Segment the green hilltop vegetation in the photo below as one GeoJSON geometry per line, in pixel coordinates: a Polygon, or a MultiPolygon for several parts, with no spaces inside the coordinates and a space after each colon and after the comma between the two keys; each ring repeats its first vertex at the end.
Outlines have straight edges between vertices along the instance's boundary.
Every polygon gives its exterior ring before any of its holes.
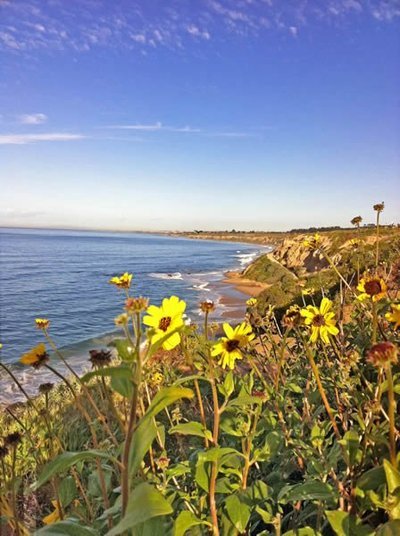
{"type": "MultiPolygon", "coordinates": [[[[322,294],[333,295],[340,289],[340,280],[337,271],[352,284],[357,280],[357,273],[362,274],[374,267],[376,244],[375,229],[360,229],[359,240],[353,230],[340,230],[328,231],[321,233],[321,248],[314,251],[307,251],[302,244],[308,235],[291,233],[289,238],[284,238],[279,241],[273,252],[260,257],[243,272],[243,277],[271,285],[258,296],[258,309],[263,314],[268,306],[275,306],[278,314],[282,315],[286,308],[294,303],[303,304],[302,291],[310,290],[317,298],[321,298],[322,294]],[[335,267],[328,263],[325,253],[329,255],[335,267]]],[[[381,262],[398,270],[398,263],[400,259],[400,228],[383,228],[379,241],[381,262]]],[[[395,277],[393,272],[389,277],[395,277]]]]}

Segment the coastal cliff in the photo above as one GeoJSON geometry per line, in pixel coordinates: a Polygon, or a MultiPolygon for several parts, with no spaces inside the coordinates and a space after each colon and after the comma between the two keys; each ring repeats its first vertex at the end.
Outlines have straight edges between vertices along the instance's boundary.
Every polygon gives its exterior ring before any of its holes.
{"type": "MultiPolygon", "coordinates": [[[[326,293],[334,296],[339,286],[339,279],[335,267],[353,286],[356,281],[357,270],[361,273],[374,265],[374,259],[376,243],[376,229],[367,227],[359,230],[353,229],[337,229],[320,232],[319,248],[312,250],[305,247],[304,243],[311,233],[297,232],[201,232],[179,233],[188,238],[207,240],[225,240],[274,246],[272,251],[259,257],[241,272],[227,273],[227,281],[234,284],[238,290],[258,298],[258,310],[263,314],[268,306],[273,306],[278,310],[283,310],[294,303],[302,303],[302,294],[307,293],[313,294],[315,288],[319,288],[318,294],[326,293]],[[335,268],[328,264],[327,253],[335,268]]],[[[386,263],[392,262],[395,267],[400,265],[400,229],[396,227],[382,227],[379,237],[382,269],[386,263]]],[[[395,271],[390,276],[395,278],[395,271]]]]}

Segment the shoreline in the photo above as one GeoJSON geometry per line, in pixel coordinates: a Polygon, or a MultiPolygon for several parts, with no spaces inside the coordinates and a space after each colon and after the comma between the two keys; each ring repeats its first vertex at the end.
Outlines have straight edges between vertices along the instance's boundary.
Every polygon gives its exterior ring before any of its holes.
{"type": "MultiPolygon", "coordinates": [[[[243,320],[246,310],[246,302],[249,296],[254,296],[262,290],[259,284],[245,280],[241,281],[241,274],[249,266],[262,254],[264,248],[254,244],[256,250],[246,263],[233,267],[228,265],[217,280],[210,282],[207,287],[216,305],[215,322],[221,324],[226,321],[234,323],[243,320]]],[[[102,333],[88,339],[77,341],[63,345],[60,349],[78,374],[91,368],[88,359],[88,349],[112,348],[112,341],[124,335],[117,330],[102,333]]],[[[58,379],[48,371],[43,369],[37,370],[20,365],[18,361],[5,363],[16,376],[30,397],[36,397],[39,385],[48,382],[59,384],[58,379]]],[[[25,399],[20,391],[6,371],[0,370],[0,407],[6,407],[11,404],[24,402],[25,399]]],[[[195,323],[201,322],[201,318],[196,307],[191,306],[189,315],[195,323]]],[[[52,359],[54,367],[65,374],[66,370],[64,366],[54,355],[52,359]]],[[[207,294],[202,293],[198,298],[198,303],[206,299],[207,294]]]]}

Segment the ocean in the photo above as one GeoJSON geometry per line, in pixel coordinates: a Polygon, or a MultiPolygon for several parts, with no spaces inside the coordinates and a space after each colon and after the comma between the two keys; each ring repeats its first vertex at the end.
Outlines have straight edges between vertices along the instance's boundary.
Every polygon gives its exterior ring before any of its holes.
{"type": "MultiPolygon", "coordinates": [[[[187,302],[187,315],[194,322],[199,320],[199,302],[205,299],[213,299],[217,305],[214,320],[234,318],[237,305],[230,306],[221,304],[221,296],[229,296],[244,304],[246,298],[224,282],[224,271],[242,269],[266,248],[262,246],[230,242],[197,240],[141,233],[121,233],[56,230],[12,229],[2,228],[0,232],[0,324],[1,360],[12,367],[31,391],[37,387],[39,372],[18,365],[19,356],[44,339],[33,323],[38,316],[51,319],[51,334],[72,365],[79,368],[86,362],[89,349],[104,347],[118,334],[112,319],[122,311],[125,295],[107,282],[109,278],[127,271],[134,274],[132,294],[147,296],[153,304],[158,305],[164,297],[176,295],[187,302]]],[[[13,393],[18,398],[14,388],[1,371],[0,376],[0,401],[8,400],[13,393]]],[[[44,377],[44,372],[40,370],[40,382],[50,380],[44,377]]]]}

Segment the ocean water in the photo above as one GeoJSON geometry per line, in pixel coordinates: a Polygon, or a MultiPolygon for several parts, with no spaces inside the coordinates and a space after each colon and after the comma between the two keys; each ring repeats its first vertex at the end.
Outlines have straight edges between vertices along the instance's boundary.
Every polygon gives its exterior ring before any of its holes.
{"type": "MultiPolygon", "coordinates": [[[[88,349],[105,346],[116,333],[113,318],[123,310],[124,294],[108,283],[110,277],[128,271],[134,274],[132,294],[148,296],[153,304],[159,304],[163,298],[174,294],[188,302],[187,314],[194,322],[199,319],[198,305],[201,300],[212,299],[218,304],[216,318],[229,318],[229,307],[220,303],[221,296],[235,293],[234,289],[222,282],[226,270],[242,269],[266,248],[258,246],[228,242],[195,240],[157,235],[118,233],[12,229],[2,228],[0,232],[0,342],[4,343],[1,353],[2,361],[17,367],[20,355],[42,340],[42,334],[35,328],[34,320],[37,316],[51,319],[51,333],[72,364],[80,362],[87,355],[88,349]]],[[[21,372],[23,382],[37,384],[32,378],[35,372],[24,368],[21,372]]],[[[0,400],[2,390],[0,380],[0,400]]]]}

